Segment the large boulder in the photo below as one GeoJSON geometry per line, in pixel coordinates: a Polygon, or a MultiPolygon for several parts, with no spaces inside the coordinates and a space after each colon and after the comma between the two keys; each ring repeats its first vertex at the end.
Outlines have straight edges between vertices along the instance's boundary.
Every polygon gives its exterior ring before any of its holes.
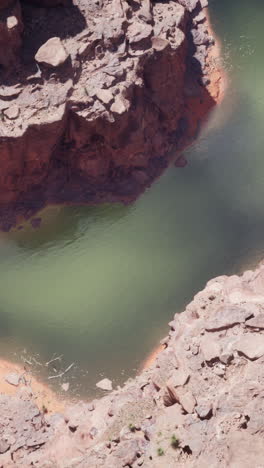
{"type": "Polygon", "coordinates": [[[50,67],[57,67],[65,63],[68,57],[68,54],[65,49],[59,37],[53,37],[40,47],[35,56],[36,61],[44,64],[50,67]]]}

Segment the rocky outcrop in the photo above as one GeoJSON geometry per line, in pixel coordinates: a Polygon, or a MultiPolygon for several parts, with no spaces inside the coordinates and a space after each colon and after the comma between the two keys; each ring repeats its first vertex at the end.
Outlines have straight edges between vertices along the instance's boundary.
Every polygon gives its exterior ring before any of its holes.
{"type": "Polygon", "coordinates": [[[209,59],[214,41],[209,33],[204,12],[205,1],[197,0],[138,1],[114,0],[78,0],[58,2],[43,0],[5,0],[0,11],[0,143],[0,228],[7,230],[14,224],[19,215],[29,217],[46,204],[99,203],[104,201],[130,203],[167,167],[171,157],[171,148],[179,157],[181,149],[197,135],[201,122],[215,103],[214,97],[209,93],[210,73],[214,65],[209,59]]]}
{"type": "Polygon", "coordinates": [[[247,271],[241,276],[222,276],[209,281],[204,290],[198,293],[182,314],[176,314],[171,322],[169,335],[162,341],[165,349],[159,353],[152,366],[135,379],[128,381],[125,386],[89,403],[79,403],[68,407],[63,415],[41,414],[21,389],[20,394],[9,399],[2,396],[0,400],[0,426],[1,430],[0,449],[0,462],[4,467],[35,466],[58,468],[97,468],[101,467],[114,468],[130,467],[163,468],[185,467],[190,468],[210,467],[219,468],[233,467],[246,468],[262,466],[264,454],[263,438],[264,426],[263,404],[264,372],[264,263],[254,271],[247,271]],[[25,424],[27,431],[22,434],[21,429],[25,424]],[[22,397],[26,402],[24,407],[21,401],[22,397]],[[11,425],[7,421],[7,414],[11,425]]]}

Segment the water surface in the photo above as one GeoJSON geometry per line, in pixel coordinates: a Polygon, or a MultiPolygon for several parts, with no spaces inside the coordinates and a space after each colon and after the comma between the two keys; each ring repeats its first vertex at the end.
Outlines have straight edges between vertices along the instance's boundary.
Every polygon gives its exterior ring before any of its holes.
{"type": "MultiPolygon", "coordinates": [[[[0,238],[0,355],[19,361],[22,359],[33,362],[36,369],[45,378],[55,371],[41,365],[54,356],[63,355],[62,369],[75,362],[75,366],[62,379],[70,382],[70,390],[76,395],[90,395],[94,393],[95,382],[107,375],[116,385],[135,373],[143,359],[167,332],[166,324],[175,312],[180,312],[198,290],[213,276],[237,272],[254,264],[263,257],[264,245],[264,149],[263,24],[264,6],[261,0],[213,0],[210,4],[213,25],[223,43],[224,64],[230,76],[230,86],[224,101],[213,114],[197,142],[185,152],[190,164],[184,169],[171,168],[132,206],[71,207],[45,210],[41,227],[35,230],[29,226],[0,238]]],[[[51,384],[59,386],[54,378],[51,384]]]]}

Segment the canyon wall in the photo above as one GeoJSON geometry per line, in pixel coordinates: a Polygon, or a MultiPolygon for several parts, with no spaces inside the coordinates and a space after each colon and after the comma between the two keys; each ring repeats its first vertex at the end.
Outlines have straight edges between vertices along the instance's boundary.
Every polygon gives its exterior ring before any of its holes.
{"type": "Polygon", "coordinates": [[[208,1],[198,0],[139,1],[135,0],[101,0],[97,2],[85,0],[64,1],[34,0],[5,0],[0,10],[0,229],[9,230],[21,216],[30,217],[46,204],[61,204],[113,202],[130,203],[156,178],[169,163],[198,133],[201,123],[215,103],[215,96],[210,93],[210,74],[214,65],[208,58],[214,42],[209,32],[204,9],[208,1]]]}

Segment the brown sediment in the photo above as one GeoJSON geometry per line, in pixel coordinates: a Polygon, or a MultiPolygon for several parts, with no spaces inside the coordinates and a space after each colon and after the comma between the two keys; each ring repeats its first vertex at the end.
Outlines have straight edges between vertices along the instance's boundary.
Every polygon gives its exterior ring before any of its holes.
{"type": "Polygon", "coordinates": [[[155,350],[151,352],[143,362],[139,370],[140,374],[142,371],[143,370],[149,368],[155,361],[158,355],[164,348],[164,346],[163,345],[159,345],[155,350]]]}

